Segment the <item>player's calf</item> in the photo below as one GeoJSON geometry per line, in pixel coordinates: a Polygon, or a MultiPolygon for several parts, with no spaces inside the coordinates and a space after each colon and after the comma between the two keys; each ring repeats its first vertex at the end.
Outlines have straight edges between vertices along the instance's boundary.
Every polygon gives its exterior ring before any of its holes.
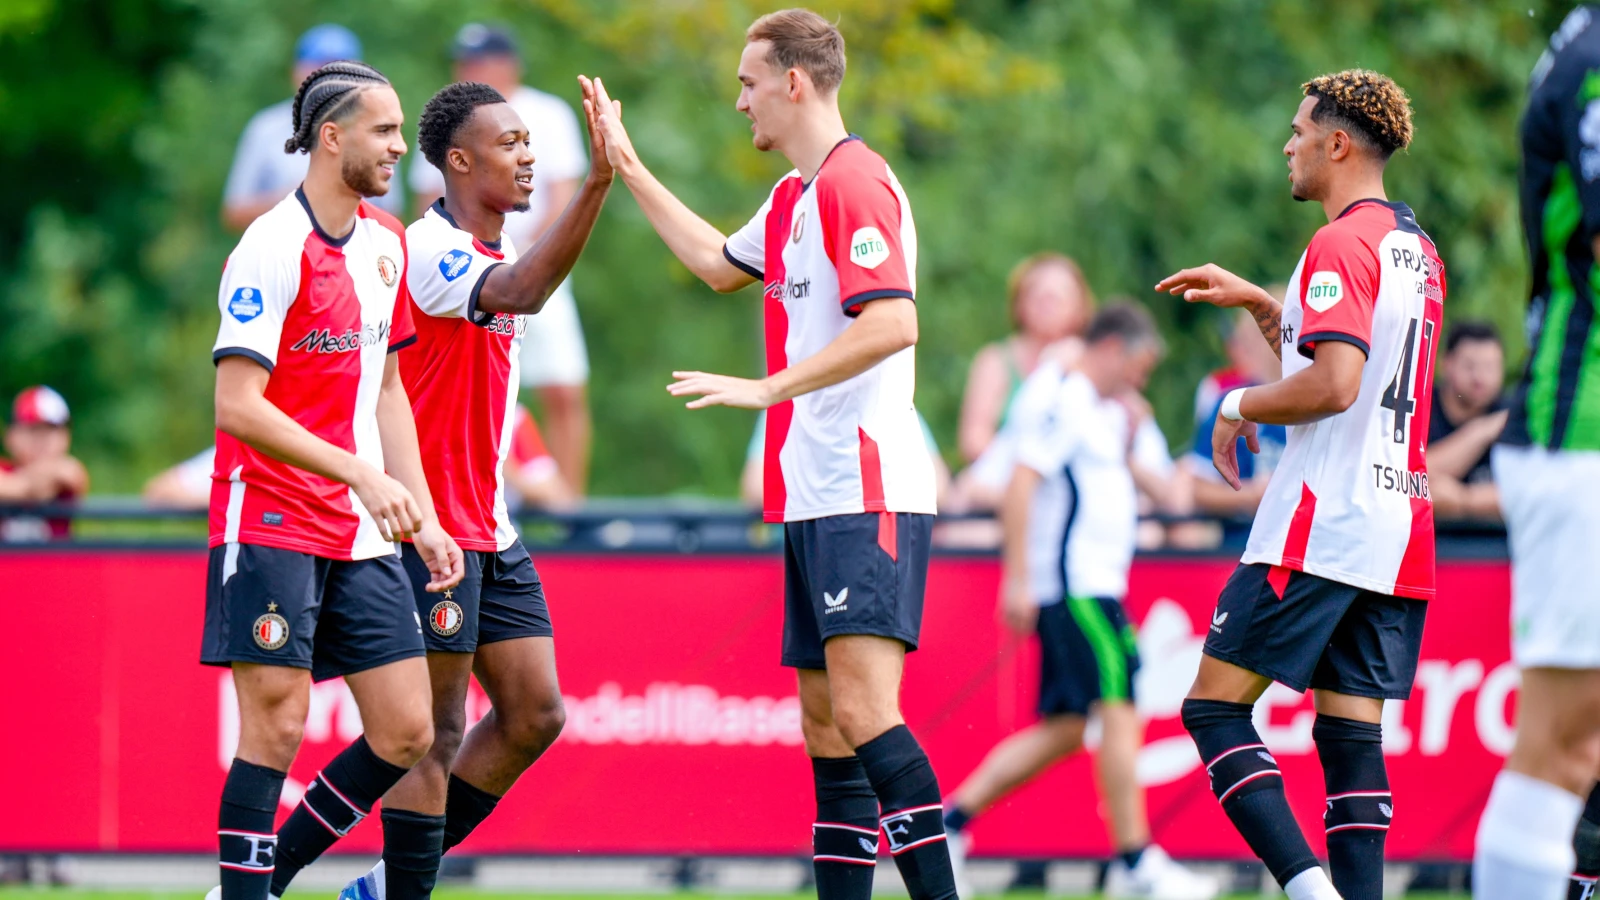
{"type": "Polygon", "coordinates": [[[1312,732],[1324,773],[1326,793],[1325,829],[1329,863],[1334,885],[1344,900],[1382,900],[1384,845],[1394,810],[1383,756],[1381,725],[1319,713],[1312,732]]]}

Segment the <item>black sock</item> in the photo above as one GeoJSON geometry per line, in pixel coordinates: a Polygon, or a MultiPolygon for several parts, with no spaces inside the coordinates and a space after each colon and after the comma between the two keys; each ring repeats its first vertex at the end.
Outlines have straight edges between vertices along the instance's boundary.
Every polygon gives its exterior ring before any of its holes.
{"type": "Polygon", "coordinates": [[[913,900],[953,900],[957,895],[942,818],[941,797],[935,774],[926,755],[906,726],[898,725],[857,748],[857,754],[878,799],[882,812],[880,823],[889,842],[890,851],[913,900]]]}
{"type": "Polygon", "coordinates": [[[1182,703],[1182,720],[1195,742],[1208,773],[1212,789],[1241,836],[1264,863],[1281,886],[1317,863],[1287,803],[1280,770],[1251,723],[1251,705],[1218,701],[1187,699],[1182,703]]]}
{"type": "Polygon", "coordinates": [[[220,881],[223,900],[267,900],[271,878],[275,868],[277,838],[274,833],[275,815],[286,773],[234,758],[227,775],[221,797],[218,822],[220,881]]]}
{"type": "Polygon", "coordinates": [[[1315,719],[1313,736],[1324,773],[1327,802],[1324,821],[1332,882],[1344,900],[1382,900],[1384,849],[1393,809],[1382,749],[1382,730],[1379,724],[1320,714],[1315,719]]]}
{"type": "Polygon", "coordinates": [[[399,780],[408,770],[379,758],[370,748],[363,735],[334,758],[310,784],[302,800],[279,830],[278,864],[272,878],[271,894],[281,897],[294,877],[366,817],[375,801],[399,780]]]}
{"type": "Polygon", "coordinates": [[[1147,845],[1132,849],[1119,851],[1118,856],[1127,868],[1131,870],[1137,866],[1142,858],[1147,845]]]}
{"type": "Polygon", "coordinates": [[[1585,809],[1575,831],[1574,844],[1577,861],[1568,893],[1569,900],[1590,900],[1594,897],[1596,881],[1600,878],[1600,785],[1589,794],[1585,809]]]}
{"type": "Polygon", "coordinates": [[[879,801],[860,760],[854,756],[843,758],[812,758],[818,817],[813,827],[813,868],[819,900],[868,900],[871,895],[878,848],[879,801]]]}
{"type": "Polygon", "coordinates": [[[382,857],[385,868],[385,894],[388,900],[428,900],[436,883],[442,854],[442,842],[446,817],[429,815],[401,809],[386,808],[380,814],[384,839],[382,857]]]}
{"type": "Polygon", "coordinates": [[[496,795],[480,789],[453,774],[448,779],[447,807],[442,849],[445,853],[459,844],[490,815],[501,798],[496,795]]]}
{"type": "Polygon", "coordinates": [[[974,817],[958,806],[953,805],[944,812],[943,821],[947,833],[959,833],[964,831],[974,817]]]}

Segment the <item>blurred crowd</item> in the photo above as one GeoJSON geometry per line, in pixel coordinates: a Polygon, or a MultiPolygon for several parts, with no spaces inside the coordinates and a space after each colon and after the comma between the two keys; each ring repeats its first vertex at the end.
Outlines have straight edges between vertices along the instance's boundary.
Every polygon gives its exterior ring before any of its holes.
{"type": "MultiPolygon", "coordinates": [[[[1041,252],[1018,261],[1004,285],[1004,302],[1013,329],[1007,337],[979,349],[969,368],[955,441],[958,469],[953,473],[931,429],[923,422],[928,449],[936,467],[941,521],[934,540],[947,547],[994,547],[1000,534],[992,515],[1011,480],[1017,437],[1010,424],[1014,405],[1035,374],[1072,370],[1086,350],[1083,335],[1099,303],[1079,264],[1061,252],[1041,252]]],[[[1240,448],[1241,491],[1226,486],[1212,464],[1212,428],[1223,396],[1236,388],[1268,383],[1279,378],[1279,359],[1244,312],[1220,321],[1225,359],[1195,387],[1192,430],[1174,452],[1141,393],[1130,390],[1122,400],[1143,424],[1128,452],[1143,476],[1141,548],[1204,549],[1243,539],[1287,437],[1282,426],[1262,426],[1257,455],[1240,448]]],[[[563,511],[581,503],[587,481],[591,431],[587,392],[589,365],[575,291],[569,280],[530,323],[521,356],[523,396],[541,415],[544,431],[529,408],[518,407],[514,445],[504,469],[508,498],[520,507],[563,511]]],[[[1497,330],[1486,322],[1458,321],[1450,328],[1437,366],[1428,455],[1431,491],[1440,523],[1490,523],[1499,521],[1498,497],[1489,471],[1488,454],[1505,423],[1503,344],[1497,330]]],[[[530,246],[556,220],[588,170],[584,136],[568,101],[526,85],[518,45],[509,31],[471,23],[457,33],[451,46],[455,79],[488,83],[509,99],[533,134],[536,182],[530,210],[507,217],[506,227],[516,246],[530,246]]],[[[60,539],[71,533],[62,507],[87,493],[90,475],[71,453],[70,413],[65,398],[45,385],[22,391],[13,401],[0,471],[0,542],[60,539]],[[46,516],[30,514],[27,507],[53,506],[46,516]]],[[[253,115],[241,135],[222,199],[221,218],[227,227],[240,232],[298,186],[306,172],[307,156],[282,152],[292,130],[292,98],[253,115]]],[[[213,448],[208,447],[151,478],[142,497],[154,509],[205,509],[211,494],[213,448]]],[[[288,96],[311,71],[330,61],[363,57],[359,36],[341,25],[314,26],[298,39],[285,90],[288,96]]],[[[417,153],[403,159],[410,204],[396,190],[374,202],[404,219],[421,215],[442,193],[442,176],[417,153]]],[[[740,481],[741,499],[755,509],[761,504],[762,423],[757,423],[740,481]]]]}

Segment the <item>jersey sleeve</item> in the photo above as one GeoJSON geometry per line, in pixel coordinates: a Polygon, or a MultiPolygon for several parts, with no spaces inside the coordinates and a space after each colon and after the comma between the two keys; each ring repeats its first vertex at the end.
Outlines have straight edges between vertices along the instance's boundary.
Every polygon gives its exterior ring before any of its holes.
{"type": "Polygon", "coordinates": [[[430,316],[445,318],[467,318],[476,325],[493,318],[477,310],[477,300],[489,271],[506,263],[480,248],[468,233],[447,226],[430,217],[413,224],[407,231],[408,246],[407,285],[411,298],[420,312],[430,316]]]}
{"type": "Polygon", "coordinates": [[[1052,404],[1028,415],[1017,423],[1018,431],[1017,462],[1045,476],[1061,471],[1073,457],[1081,440],[1081,424],[1092,419],[1092,404],[1069,384],[1063,384],[1052,404]]]}
{"type": "Polygon", "coordinates": [[[299,291],[301,246],[278,246],[258,220],[245,234],[225,265],[218,295],[221,322],[213,351],[214,362],[233,354],[251,359],[270,371],[275,367],[284,323],[290,307],[299,291]]]}
{"type": "Polygon", "coordinates": [[[852,317],[859,314],[864,304],[872,300],[895,297],[914,298],[911,268],[902,236],[902,206],[900,197],[887,181],[857,170],[848,170],[839,175],[821,179],[818,184],[818,204],[823,222],[825,244],[838,272],[840,302],[845,314],[852,317]]]}
{"type": "Polygon", "coordinates": [[[758,281],[762,281],[765,261],[765,235],[767,219],[774,199],[771,193],[754,216],[740,229],[728,237],[724,245],[723,254],[730,263],[758,281]]]}
{"type": "Polygon", "coordinates": [[[1600,97],[1591,86],[1591,75],[1576,79],[1576,95],[1557,92],[1558,102],[1530,103],[1529,116],[1543,115],[1547,130],[1551,124],[1560,135],[1561,153],[1573,174],[1580,207],[1584,242],[1591,242],[1600,231],[1600,97]]]}
{"type": "Polygon", "coordinates": [[[1316,345],[1322,341],[1343,341],[1356,346],[1369,356],[1374,309],[1379,282],[1376,254],[1354,234],[1344,229],[1324,227],[1312,240],[1303,265],[1300,288],[1303,316],[1296,348],[1304,356],[1313,358],[1316,345]]]}

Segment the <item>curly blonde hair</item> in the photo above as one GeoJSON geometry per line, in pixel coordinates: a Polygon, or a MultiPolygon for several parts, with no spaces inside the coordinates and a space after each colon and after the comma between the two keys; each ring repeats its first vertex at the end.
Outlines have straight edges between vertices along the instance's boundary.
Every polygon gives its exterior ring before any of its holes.
{"type": "Polygon", "coordinates": [[[1313,78],[1302,86],[1305,96],[1317,98],[1318,102],[1311,113],[1312,120],[1321,123],[1331,120],[1373,146],[1386,161],[1395,151],[1408,147],[1413,135],[1412,111],[1409,96],[1390,78],[1373,70],[1350,69],[1313,78]]]}

